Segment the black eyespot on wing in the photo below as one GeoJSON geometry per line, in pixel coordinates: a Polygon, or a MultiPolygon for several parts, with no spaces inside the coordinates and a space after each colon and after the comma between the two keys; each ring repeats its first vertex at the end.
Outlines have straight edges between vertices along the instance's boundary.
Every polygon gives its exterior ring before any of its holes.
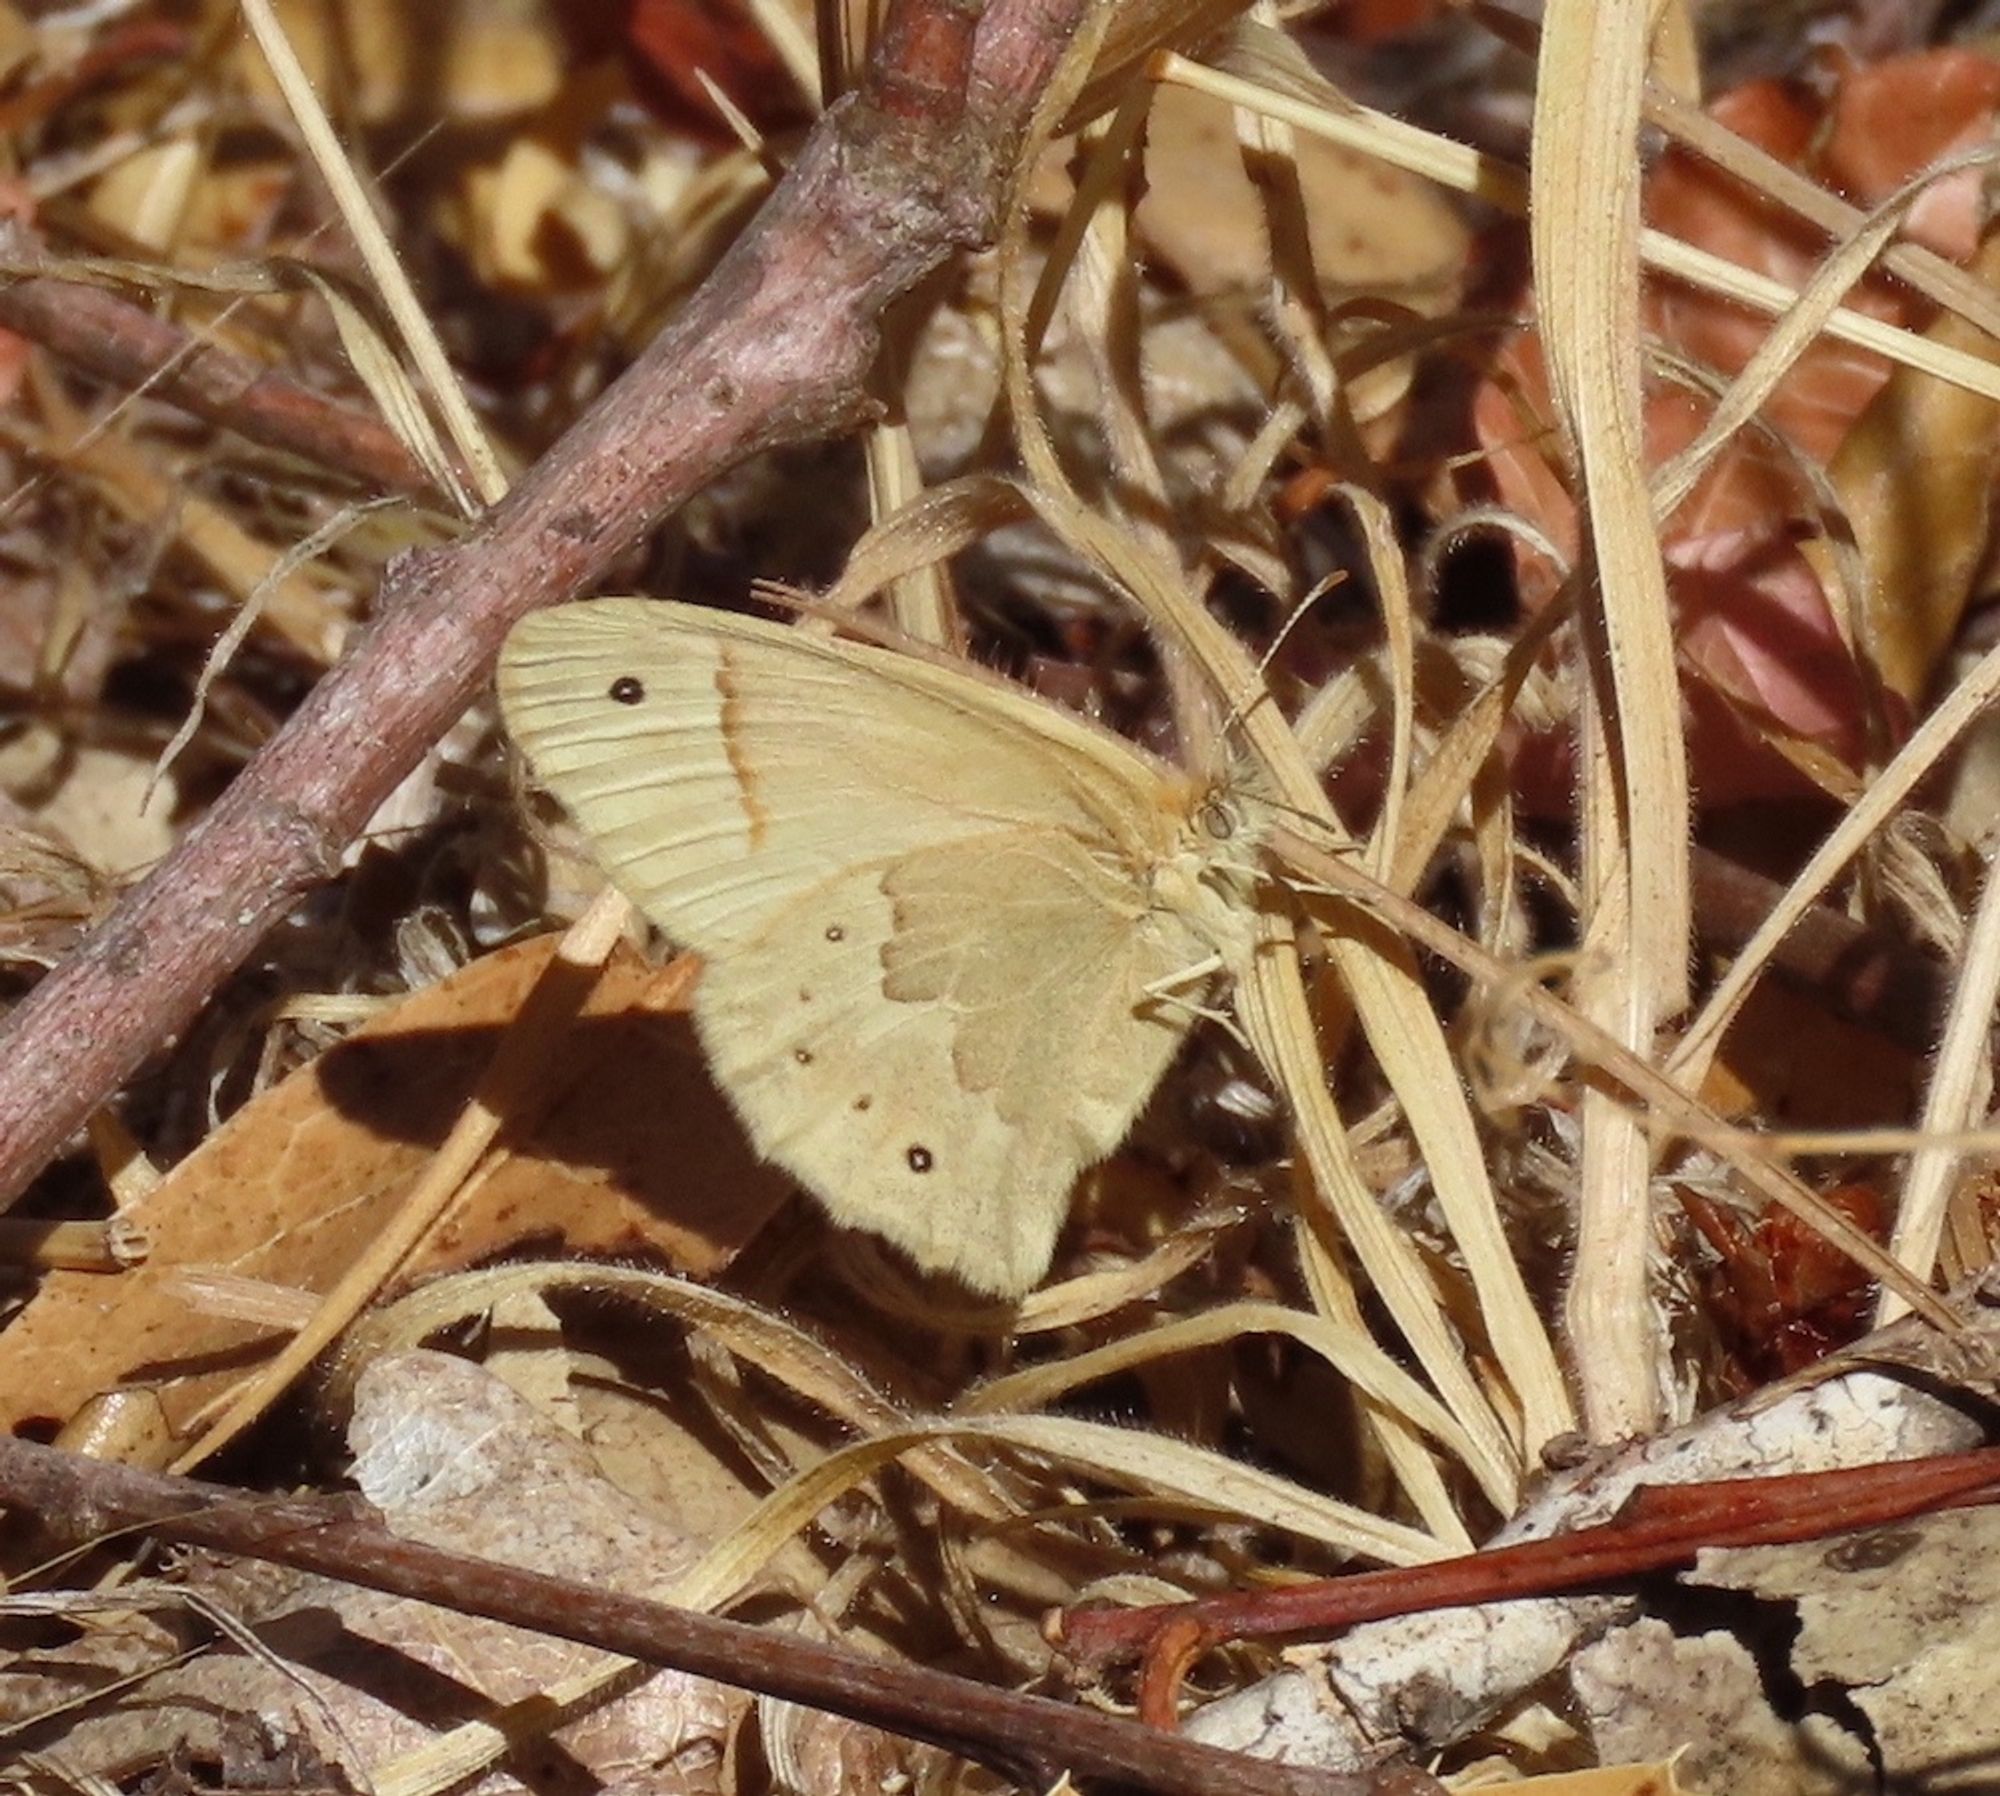
{"type": "Polygon", "coordinates": [[[824,939],[830,943],[839,943],[844,941],[846,933],[844,927],[838,924],[828,925],[824,933],[824,939]]]}
{"type": "Polygon", "coordinates": [[[926,1173],[934,1167],[934,1157],[928,1148],[920,1144],[912,1144],[906,1151],[906,1162],[913,1172],[921,1174],[926,1173]]]}
{"type": "Polygon", "coordinates": [[[795,1063],[801,1066],[813,1064],[814,1056],[810,1050],[800,1047],[793,1050],[793,1056],[795,1063]]]}
{"type": "Polygon", "coordinates": [[[622,705],[635,705],[642,702],[647,695],[643,681],[632,675],[624,675],[615,679],[608,688],[608,695],[611,700],[622,705]]]}

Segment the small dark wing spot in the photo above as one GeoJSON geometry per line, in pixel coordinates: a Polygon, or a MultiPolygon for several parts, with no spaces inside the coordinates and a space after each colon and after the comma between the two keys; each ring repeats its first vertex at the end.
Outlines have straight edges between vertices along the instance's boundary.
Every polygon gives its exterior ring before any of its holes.
{"type": "Polygon", "coordinates": [[[809,1049],[801,1047],[794,1050],[793,1057],[796,1063],[801,1066],[813,1064],[814,1056],[809,1049]]]}
{"type": "Polygon", "coordinates": [[[838,943],[844,941],[846,934],[844,927],[838,924],[828,925],[824,933],[824,939],[830,943],[838,943]]]}
{"type": "Polygon", "coordinates": [[[865,1094],[855,1099],[852,1106],[853,1110],[859,1113],[866,1113],[872,1106],[872,1096],[865,1094]]]}
{"type": "Polygon", "coordinates": [[[608,695],[614,702],[624,705],[636,705],[644,700],[646,691],[643,681],[633,675],[623,675],[614,680],[608,688],[608,695]]]}
{"type": "Polygon", "coordinates": [[[809,989],[801,987],[798,993],[798,998],[801,1003],[810,1003],[812,1000],[812,995],[809,989]]]}
{"type": "Polygon", "coordinates": [[[933,1168],[934,1158],[930,1150],[921,1144],[913,1144],[906,1151],[906,1161],[912,1171],[919,1174],[926,1173],[933,1168]]]}

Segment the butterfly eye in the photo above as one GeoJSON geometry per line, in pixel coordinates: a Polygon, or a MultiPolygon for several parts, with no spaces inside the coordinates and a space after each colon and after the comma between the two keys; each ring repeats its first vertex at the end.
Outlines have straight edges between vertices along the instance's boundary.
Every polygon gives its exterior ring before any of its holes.
{"type": "Polygon", "coordinates": [[[1236,819],[1226,805],[1219,798],[1209,798],[1202,803],[1197,814],[1201,827],[1213,840],[1228,841],[1236,832],[1236,819]]]}
{"type": "Polygon", "coordinates": [[[624,705],[636,705],[646,697],[644,682],[635,676],[627,675],[615,679],[608,688],[608,695],[614,702],[624,705]]]}

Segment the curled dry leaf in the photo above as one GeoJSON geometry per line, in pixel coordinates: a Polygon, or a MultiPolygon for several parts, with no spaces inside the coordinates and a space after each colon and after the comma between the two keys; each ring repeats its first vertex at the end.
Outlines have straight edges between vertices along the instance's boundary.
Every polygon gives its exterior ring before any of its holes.
{"type": "MultiPolygon", "coordinates": [[[[158,1671],[82,1718],[66,1718],[53,1752],[73,1775],[163,1768],[184,1757],[291,1774],[276,1781],[300,1787],[376,1788],[390,1761],[416,1752],[467,1719],[588,1675],[607,1655],[541,1635],[324,1579],[252,1565],[221,1567],[198,1557],[177,1587],[255,1625],[266,1656],[210,1652],[158,1671]]],[[[413,1539],[631,1594],[661,1595],[705,1543],[689,1539],[604,1479],[587,1448],[554,1427],[496,1377],[442,1354],[406,1352],[386,1356],[361,1375],[350,1438],[360,1488],[394,1530],[413,1539]]],[[[524,1768],[551,1751],[594,1786],[703,1796],[728,1790],[726,1748],[748,1699],[681,1673],[657,1672],[624,1693],[594,1700],[519,1761],[524,1768]]],[[[17,1659],[0,1671],[0,1714],[27,1717],[103,1683],[103,1654],[86,1645],[17,1659]]],[[[478,1787],[492,1796],[542,1787],[523,1772],[497,1771],[478,1787]]],[[[130,1673],[146,1643],[126,1639],[118,1663],[130,1673]]],[[[214,1637],[191,1616],[180,1630],[198,1640],[214,1637]]],[[[149,1656],[155,1665],[173,1656],[156,1638],[149,1656]]]]}
{"type": "Polygon", "coordinates": [[[2000,1515],[1983,1508],[1937,1515],[1834,1540],[1706,1553],[1691,1583],[1742,1593],[1765,1611],[1778,1676],[1813,1694],[1801,1713],[1736,1631],[1681,1635],[1660,1620],[1627,1629],[1580,1655],[1573,1681],[1600,1750],[1646,1753],[1650,1742],[1676,1753],[1693,1786],[1751,1796],[1827,1796],[1860,1788],[1917,1788],[1944,1793],[1990,1788],[1993,1709],[2000,1698],[2000,1622],[1989,1599],[1986,1569],[2000,1543],[2000,1515]]]}
{"type": "MultiPolygon", "coordinates": [[[[152,1236],[153,1258],[130,1275],[53,1274],[0,1338],[0,1413],[5,1425],[68,1420],[87,1400],[128,1382],[152,1385],[174,1431],[236,1384],[268,1332],[194,1309],[182,1269],[214,1269],[311,1293],[325,1291],[368,1246],[445,1135],[554,946],[552,936],[505,949],[414,995],[240,1110],[127,1216],[152,1236]]],[[[688,1271],[709,1272],[726,1261],[788,1195],[787,1183],[757,1161],[708,1077],[683,1008],[692,977],[688,962],[655,969],[629,950],[614,957],[579,1021],[551,1055],[547,1106],[493,1171],[474,1181],[408,1272],[457,1267],[534,1238],[594,1253],[649,1251],[688,1271]]]]}
{"type": "MultiPolygon", "coordinates": [[[[627,0],[619,37],[625,64],[637,95],[672,128],[719,140],[730,136],[729,119],[712,94],[717,91],[760,132],[771,134],[803,124],[809,114],[804,100],[761,26],[756,9],[740,0],[627,0]]],[[[791,6],[796,15],[811,9],[791,6]]]]}
{"type": "MultiPolygon", "coordinates": [[[[1600,1689],[1617,1663],[1591,1657],[1604,1649],[1626,1653],[1621,1702],[1665,1717],[1656,1728],[1636,1718],[1627,1732],[1598,1733],[1595,1744],[1603,1759],[1664,1756],[1686,1745],[1691,1725],[1706,1739],[1726,1735],[1732,1713],[1712,1705],[1696,1719],[1682,1700],[1700,1665],[1678,1669],[1654,1638],[1666,1625],[1642,1616],[1636,1596],[1590,1594],[1475,1605],[1364,1623],[1334,1639],[1291,1648],[1287,1668],[1213,1703],[1190,1720],[1188,1732],[1216,1744],[1341,1768],[1364,1766],[1389,1741],[1438,1751],[1518,1708],[1560,1667],[1586,1666],[1600,1689]],[[1608,1647],[1579,1651],[1600,1635],[1608,1647]]],[[[1965,1451],[1986,1439],[1965,1371],[1991,1361],[1998,1313],[1974,1299],[1960,1300],[1966,1331],[1955,1339],[1909,1321],[1876,1333],[1851,1360],[1712,1412],[1687,1425],[1555,1473],[1488,1544],[1500,1545],[1608,1522],[1641,1486],[1819,1470],[1965,1451]]],[[[1731,1639],[1726,1654],[1747,1665],[1748,1652],[1731,1639]]],[[[1752,1787],[1725,1779],[1699,1787],[1734,1790],[1752,1787]]],[[[1730,1609],[1714,1621],[1726,1634],[1738,1613],[1730,1609]]],[[[1773,1791],[1798,1787],[1783,1781],[1756,1786],[1773,1791]]]]}
{"type": "MultiPolygon", "coordinates": [[[[1829,469],[1869,576],[1862,619],[1864,644],[1886,686],[1913,706],[1924,698],[1991,561],[1992,492],[2000,465],[2000,407],[1943,382],[1899,368],[1846,435],[1829,469]]],[[[2000,348],[1974,327],[1946,314],[1927,334],[1972,353],[2000,354],[2000,348]]],[[[2000,243],[1988,240],[1971,265],[1984,283],[2000,283],[2000,243]]]]}

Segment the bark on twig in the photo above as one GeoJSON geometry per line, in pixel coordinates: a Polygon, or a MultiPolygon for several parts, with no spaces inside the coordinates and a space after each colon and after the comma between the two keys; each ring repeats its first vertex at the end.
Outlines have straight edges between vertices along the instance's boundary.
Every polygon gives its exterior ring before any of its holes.
{"type": "Polygon", "coordinates": [[[328,1502],[247,1497],[220,1487],[119,1466],[0,1437],[0,1503],[29,1510],[72,1542],[135,1526],[170,1539],[264,1559],[530,1629],[835,1713],[973,1758],[1029,1789],[1047,1789],[1064,1773],[1110,1780],[1114,1786],[1196,1796],[1437,1796],[1441,1785],[1403,1764],[1357,1775],[1251,1759],[1098,1712],[727,1620],[422,1545],[328,1502]]]}
{"type": "Polygon", "coordinates": [[[756,220],[672,323],[513,492],[459,543],[392,563],[372,626],[166,861],[0,1025],[0,1204],[11,1200],[145,1057],[176,1033],[306,889],[329,876],[375,809],[478,692],[510,626],[530,609],[581,592],[671,510],[727,468],[768,447],[823,438],[861,419],[882,309],[958,250],[990,239],[1021,133],[1078,20],[1085,0],[992,0],[981,14],[961,0],[899,0],[867,81],[825,114],[756,220]]]}
{"type": "Polygon", "coordinates": [[[1791,1543],[1870,1529],[1949,1508],[1991,1503],[2000,1493],[2000,1447],[1966,1453],[1827,1470],[1642,1487],[1612,1523],[1433,1563],[1319,1580],[1293,1586],[1136,1608],[1087,1607],[1062,1613],[1056,1644],[1091,1664],[1147,1653],[1174,1627],[1190,1628],[1200,1646],[1256,1638],[1334,1634],[1364,1621],[1437,1609],[1601,1587],[1654,1572],[1689,1567],[1708,1549],[1791,1543]]]}
{"type": "Polygon", "coordinates": [[[370,486],[397,492],[423,492],[430,483],[397,438],[379,419],[315,393],[106,290],[75,281],[32,275],[0,285],[0,324],[125,392],[146,391],[263,446],[286,452],[370,486]]]}
{"type": "MultiPolygon", "coordinates": [[[[1765,1486],[1741,1482],[1866,1466],[1891,1468],[1861,1476],[1887,1482],[1930,1476],[1922,1467],[1993,1446],[1986,1413],[2000,1321],[1993,1294],[1977,1284],[1948,1297],[1948,1328],[1906,1317],[1838,1356],[1680,1427],[1553,1472],[1486,1546],[1488,1559],[1525,1541],[1591,1541],[1590,1531],[1675,1499],[1644,1495],[1662,1488],[1737,1480],[1724,1505],[1765,1486]]],[[[1292,1647],[1282,1668],[1209,1704],[1183,1723],[1189,1732],[1216,1744],[1352,1769],[1370,1764],[1384,1741],[1399,1741],[1426,1757],[1460,1742],[1567,1666],[1584,1645],[1647,1619],[1635,1591],[1518,1596],[1361,1622],[1330,1638],[1292,1647]]]]}

